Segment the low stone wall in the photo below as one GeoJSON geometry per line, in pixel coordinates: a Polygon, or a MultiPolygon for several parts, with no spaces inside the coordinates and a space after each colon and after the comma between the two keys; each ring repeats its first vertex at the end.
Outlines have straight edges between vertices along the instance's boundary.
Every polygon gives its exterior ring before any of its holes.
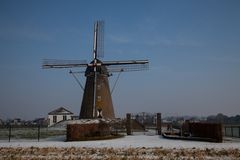
{"type": "Polygon", "coordinates": [[[75,141],[86,140],[97,139],[101,139],[101,137],[111,136],[111,131],[110,126],[108,123],[102,122],[98,122],[100,123],[95,123],[77,124],[68,124],[67,127],[67,141],[75,141]]]}
{"type": "Polygon", "coordinates": [[[222,142],[223,140],[222,128],[222,124],[218,123],[210,123],[194,122],[189,122],[189,124],[188,125],[190,134],[194,137],[209,138],[213,140],[215,142],[222,142]]]}

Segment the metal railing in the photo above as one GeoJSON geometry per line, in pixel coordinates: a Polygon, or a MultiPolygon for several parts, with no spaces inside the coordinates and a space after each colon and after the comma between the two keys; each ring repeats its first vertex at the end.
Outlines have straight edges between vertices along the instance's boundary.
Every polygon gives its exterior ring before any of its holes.
{"type": "Polygon", "coordinates": [[[229,137],[235,137],[240,138],[240,125],[225,125],[224,124],[223,129],[224,136],[229,137]]]}
{"type": "Polygon", "coordinates": [[[4,126],[0,127],[0,140],[5,140],[10,142],[12,140],[28,139],[40,141],[40,139],[63,135],[66,135],[66,129],[64,128],[61,129],[57,128],[48,128],[45,126],[36,125],[34,126],[17,126],[7,125],[9,126],[4,126]]]}

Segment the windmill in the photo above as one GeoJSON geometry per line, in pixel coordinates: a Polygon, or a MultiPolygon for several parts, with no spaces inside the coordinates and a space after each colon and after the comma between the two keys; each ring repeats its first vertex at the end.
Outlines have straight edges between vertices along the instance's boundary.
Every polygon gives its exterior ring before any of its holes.
{"type": "Polygon", "coordinates": [[[111,119],[115,117],[111,94],[109,84],[108,78],[111,74],[109,73],[118,72],[139,71],[148,69],[148,60],[135,60],[113,61],[102,61],[98,58],[102,58],[104,56],[103,51],[103,25],[104,25],[103,21],[96,21],[94,25],[94,35],[93,56],[93,60],[89,63],[85,60],[57,60],[47,59],[43,60],[42,66],[44,69],[55,68],[67,68],[84,67],[86,68],[85,73],[86,80],[81,107],[80,114],[80,119],[89,118],[99,118],[97,117],[107,118],[111,119]]]}

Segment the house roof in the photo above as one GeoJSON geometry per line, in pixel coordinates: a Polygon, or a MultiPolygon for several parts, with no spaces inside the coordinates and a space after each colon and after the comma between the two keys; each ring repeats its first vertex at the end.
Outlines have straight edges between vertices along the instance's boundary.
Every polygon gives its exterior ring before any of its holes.
{"type": "Polygon", "coordinates": [[[63,107],[61,107],[48,113],[48,115],[67,115],[74,114],[72,112],[63,107]]]}

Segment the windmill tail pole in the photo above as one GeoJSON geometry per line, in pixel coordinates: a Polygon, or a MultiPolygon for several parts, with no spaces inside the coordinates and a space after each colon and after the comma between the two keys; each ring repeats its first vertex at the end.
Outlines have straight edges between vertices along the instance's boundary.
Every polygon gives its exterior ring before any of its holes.
{"type": "Polygon", "coordinates": [[[111,91],[111,95],[112,95],[114,90],[115,90],[116,85],[119,79],[120,75],[123,71],[122,69],[118,74],[117,78],[115,82],[111,91]]]}
{"type": "Polygon", "coordinates": [[[81,88],[84,92],[84,87],[83,86],[76,76],[75,73],[73,73],[70,69],[69,74],[73,74],[72,75],[81,88]]]}

